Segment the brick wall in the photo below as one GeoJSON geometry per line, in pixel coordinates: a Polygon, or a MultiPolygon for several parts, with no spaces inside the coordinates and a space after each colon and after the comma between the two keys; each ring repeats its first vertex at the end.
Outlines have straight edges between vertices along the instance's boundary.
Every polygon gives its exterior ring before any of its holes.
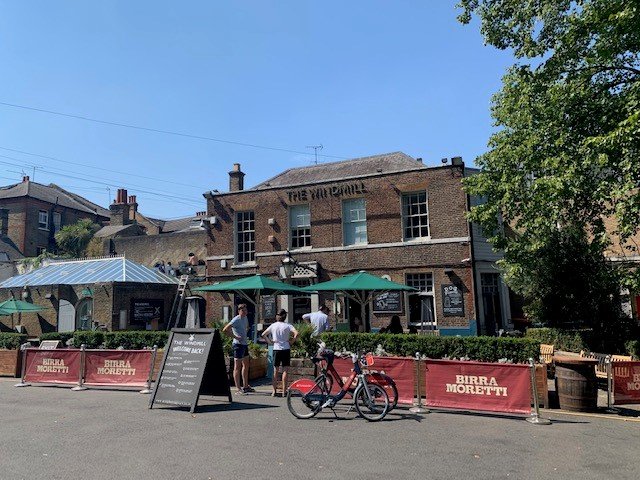
{"type": "Polygon", "coordinates": [[[194,231],[156,235],[144,235],[133,237],[117,237],[110,240],[115,254],[123,254],[129,259],[148,266],[152,266],[157,262],[164,260],[166,262],[170,261],[176,267],[179,261],[188,261],[188,254],[192,252],[202,259],[206,258],[206,247],[207,233],[203,229],[194,231]]]}
{"type": "MultiPolygon", "coordinates": [[[[433,274],[436,312],[439,327],[468,327],[470,319],[475,319],[472,276],[470,267],[460,261],[471,256],[466,218],[466,197],[461,187],[461,169],[449,166],[323,184],[255,191],[233,192],[208,198],[208,215],[218,216],[218,222],[212,226],[208,250],[207,274],[210,281],[222,281],[256,273],[276,275],[289,242],[288,206],[298,204],[310,204],[312,249],[293,251],[297,262],[318,262],[321,266],[319,282],[360,270],[365,270],[374,275],[390,275],[392,280],[404,283],[406,273],[429,273],[433,274]],[[403,242],[403,233],[401,211],[401,194],[426,190],[428,195],[429,223],[431,240],[423,242],[403,242]],[[234,216],[238,211],[253,211],[255,215],[256,265],[248,268],[234,265],[234,216]],[[366,202],[367,231],[368,245],[343,247],[342,216],[342,201],[346,199],[364,197],[366,202]],[[440,285],[456,282],[463,288],[465,311],[464,317],[443,317],[440,285]],[[342,189],[343,194],[331,195],[332,188],[342,189]],[[453,274],[445,275],[444,268],[453,270],[453,274]],[[227,266],[223,268],[221,260],[226,260],[227,266]]],[[[219,294],[208,294],[207,320],[220,320],[223,305],[230,305],[231,297],[224,298],[219,294]]],[[[391,314],[372,315],[372,327],[386,326],[391,314]]],[[[401,320],[406,325],[406,302],[401,320]]]]}

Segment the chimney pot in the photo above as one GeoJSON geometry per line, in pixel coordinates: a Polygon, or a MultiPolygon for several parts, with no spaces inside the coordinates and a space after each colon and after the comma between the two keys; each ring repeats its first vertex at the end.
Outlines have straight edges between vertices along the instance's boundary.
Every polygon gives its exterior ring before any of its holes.
{"type": "Polygon", "coordinates": [[[240,164],[241,163],[234,163],[233,166],[233,171],[237,171],[237,172],[241,171],[240,164]]]}
{"type": "Polygon", "coordinates": [[[422,157],[418,157],[416,160],[421,163],[423,163],[423,161],[422,157]]]}
{"type": "Polygon", "coordinates": [[[24,182],[28,182],[30,179],[30,177],[25,175],[24,177],[23,175],[22,181],[24,182]]]}
{"type": "Polygon", "coordinates": [[[137,203],[135,195],[131,195],[129,196],[128,197],[128,202],[129,204],[133,204],[137,203]]]}

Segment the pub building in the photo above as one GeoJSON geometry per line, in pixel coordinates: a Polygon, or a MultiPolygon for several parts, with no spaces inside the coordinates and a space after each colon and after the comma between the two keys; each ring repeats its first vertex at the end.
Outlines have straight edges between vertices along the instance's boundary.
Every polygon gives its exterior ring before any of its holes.
{"type": "MultiPolygon", "coordinates": [[[[400,152],[289,169],[248,189],[243,188],[245,174],[237,162],[229,173],[229,193],[206,192],[209,232],[206,265],[208,283],[221,282],[259,273],[297,286],[306,286],[362,271],[417,288],[415,293],[389,293],[374,299],[362,313],[360,305],[339,294],[324,293],[307,296],[282,295],[264,299],[259,322],[271,323],[276,309],[283,308],[290,312],[288,322],[299,322],[302,314],[315,311],[324,303],[330,307],[330,322],[337,331],[356,331],[356,318],[360,319],[366,331],[376,331],[388,324],[392,315],[399,315],[404,328],[422,330],[441,335],[472,335],[512,328],[507,291],[495,267],[496,254],[491,251],[480,231],[468,223],[466,216],[471,201],[462,189],[462,178],[473,173],[458,156],[434,168],[400,152]]],[[[208,293],[207,298],[207,319],[227,321],[235,315],[235,305],[246,302],[239,296],[208,293]]]]}

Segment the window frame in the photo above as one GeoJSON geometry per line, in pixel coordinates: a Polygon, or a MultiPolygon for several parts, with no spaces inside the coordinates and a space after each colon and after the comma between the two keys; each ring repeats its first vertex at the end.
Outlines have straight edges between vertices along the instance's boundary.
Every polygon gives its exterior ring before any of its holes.
{"type": "Polygon", "coordinates": [[[40,210],[39,208],[38,213],[38,229],[40,230],[44,230],[48,231],[49,229],[49,212],[45,210],[40,210]],[[44,217],[45,221],[44,222],[42,221],[43,215],[44,213],[44,217]]]}
{"type": "Polygon", "coordinates": [[[236,211],[234,217],[234,260],[236,265],[240,265],[255,264],[256,254],[256,235],[255,212],[252,210],[244,210],[242,211],[236,211]],[[240,259],[240,239],[239,237],[241,233],[244,234],[252,234],[253,238],[249,241],[243,240],[243,243],[253,243],[253,250],[243,250],[243,260],[240,259]],[[253,229],[249,230],[240,230],[240,223],[244,223],[247,222],[253,222],[253,229]],[[248,219],[243,217],[249,213],[252,218],[248,219]],[[247,260],[244,259],[248,253],[251,258],[247,260]]]}
{"type": "MultiPolygon", "coordinates": [[[[402,192],[400,196],[400,202],[402,226],[402,241],[407,242],[425,240],[431,238],[431,231],[429,217],[429,196],[427,190],[423,190],[408,192],[402,192]],[[425,201],[424,201],[426,212],[424,213],[413,214],[407,215],[405,211],[405,199],[413,196],[420,195],[425,194],[425,201]],[[416,237],[413,236],[409,237],[406,235],[407,229],[417,228],[420,229],[425,227],[428,231],[426,236],[421,235],[416,237]],[[408,218],[420,218],[424,216],[426,219],[426,223],[424,226],[420,220],[419,226],[408,226],[408,218]]],[[[417,205],[421,205],[420,201],[417,205]]]]}
{"type": "Polygon", "coordinates": [[[368,229],[366,201],[366,197],[357,197],[355,198],[343,199],[341,203],[341,211],[342,217],[341,221],[342,229],[342,246],[351,246],[366,245],[369,243],[368,234],[368,229]],[[349,202],[354,202],[357,201],[362,201],[363,203],[364,219],[355,221],[351,220],[347,221],[345,213],[345,205],[349,202]],[[355,229],[353,234],[354,242],[352,243],[346,243],[346,226],[349,224],[364,224],[365,230],[365,242],[355,242],[356,235],[355,229]]]}
{"type": "MultiPolygon", "coordinates": [[[[429,327],[429,329],[438,329],[437,308],[434,281],[434,272],[409,272],[405,274],[405,285],[412,286],[415,288],[419,288],[419,292],[409,292],[407,297],[414,295],[422,298],[427,297],[432,304],[433,321],[429,322],[424,322],[424,325],[429,327]],[[419,286],[415,286],[415,282],[410,281],[410,276],[419,276],[423,274],[426,278],[425,283],[425,289],[423,289],[419,286]]],[[[409,316],[409,298],[407,298],[407,324],[410,326],[418,326],[423,322],[411,322],[409,316]]]]}
{"type": "Polygon", "coordinates": [[[303,204],[289,205],[288,210],[288,244],[290,249],[308,249],[312,248],[311,225],[311,214],[310,203],[303,204]],[[308,224],[294,227],[292,222],[294,209],[301,207],[307,207],[308,224]],[[302,245],[294,246],[294,230],[300,230],[303,229],[308,229],[308,235],[303,235],[297,238],[308,239],[308,244],[302,245]]]}
{"type": "Polygon", "coordinates": [[[52,222],[54,234],[58,232],[59,232],[62,227],[62,214],[59,212],[53,212],[52,217],[52,222]],[[58,218],[58,225],[56,225],[56,218],[58,218]]]}

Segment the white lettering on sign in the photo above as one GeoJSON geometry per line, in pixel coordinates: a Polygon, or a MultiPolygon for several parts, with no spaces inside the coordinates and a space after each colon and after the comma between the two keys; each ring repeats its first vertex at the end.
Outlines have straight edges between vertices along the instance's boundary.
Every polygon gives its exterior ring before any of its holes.
{"type": "Polygon", "coordinates": [[[363,182],[356,183],[345,185],[335,185],[327,187],[322,187],[296,190],[287,192],[289,202],[297,202],[324,199],[331,197],[339,197],[346,196],[361,195],[368,192],[363,182]]]}
{"type": "Polygon", "coordinates": [[[69,367],[65,365],[64,361],[63,359],[43,358],[42,360],[42,364],[36,366],[36,371],[39,373],[69,373],[69,367]]]}
{"type": "Polygon", "coordinates": [[[627,383],[627,390],[633,390],[640,391],[640,373],[635,373],[634,372],[632,381],[627,383]]]}
{"type": "Polygon", "coordinates": [[[507,387],[500,387],[494,377],[463,375],[456,375],[456,383],[450,384],[446,384],[446,392],[451,393],[492,396],[508,396],[507,391],[507,387]]]}
{"type": "Polygon", "coordinates": [[[120,360],[104,360],[104,364],[103,367],[97,367],[97,374],[102,375],[110,375],[131,376],[135,376],[136,368],[131,368],[130,361],[120,360]]]}

